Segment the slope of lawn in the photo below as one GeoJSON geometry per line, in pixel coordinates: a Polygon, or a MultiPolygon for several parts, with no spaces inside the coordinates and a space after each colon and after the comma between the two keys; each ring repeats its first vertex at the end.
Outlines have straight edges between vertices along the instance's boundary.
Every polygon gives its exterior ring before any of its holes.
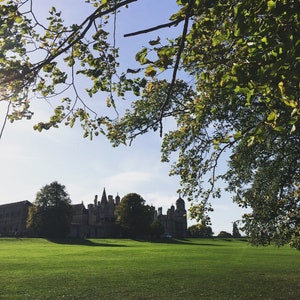
{"type": "Polygon", "coordinates": [[[0,241],[0,299],[150,299],[286,299],[300,299],[300,252],[288,247],[278,248],[273,247],[259,248],[249,246],[246,241],[240,240],[204,239],[175,240],[156,243],[127,240],[100,239],[59,241],[50,241],[43,239],[2,239],[0,241]]]}

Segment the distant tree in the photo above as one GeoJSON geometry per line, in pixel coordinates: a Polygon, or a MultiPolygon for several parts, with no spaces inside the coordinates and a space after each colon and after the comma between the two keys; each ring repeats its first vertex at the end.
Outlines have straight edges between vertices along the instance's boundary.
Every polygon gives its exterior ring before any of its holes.
{"type": "Polygon", "coordinates": [[[204,224],[195,224],[197,225],[193,225],[188,228],[188,234],[191,238],[192,237],[209,238],[213,236],[213,232],[211,227],[204,224]]]}
{"type": "Polygon", "coordinates": [[[142,236],[149,235],[150,231],[150,225],[153,220],[154,212],[153,208],[148,205],[145,205],[145,201],[139,194],[131,193],[126,195],[122,198],[120,203],[117,207],[115,211],[116,218],[116,223],[120,225],[122,232],[126,235],[134,238],[138,236],[142,236]]]}
{"type": "Polygon", "coordinates": [[[41,188],[41,190],[37,193],[35,201],[33,206],[29,208],[29,213],[27,221],[27,228],[33,235],[42,237],[53,238],[62,238],[67,236],[70,230],[71,219],[72,215],[71,206],[71,201],[69,196],[65,189],[65,186],[55,181],[41,188]]]}
{"type": "Polygon", "coordinates": [[[157,220],[155,220],[151,223],[150,228],[150,232],[152,237],[156,238],[160,238],[163,233],[164,233],[165,229],[163,225],[157,220]]]}
{"type": "Polygon", "coordinates": [[[242,236],[241,235],[238,228],[237,223],[238,222],[233,222],[233,226],[232,235],[234,238],[238,238],[242,236]]]}
{"type": "Polygon", "coordinates": [[[223,238],[232,238],[232,235],[229,233],[225,231],[221,231],[218,235],[218,237],[223,238]]]}

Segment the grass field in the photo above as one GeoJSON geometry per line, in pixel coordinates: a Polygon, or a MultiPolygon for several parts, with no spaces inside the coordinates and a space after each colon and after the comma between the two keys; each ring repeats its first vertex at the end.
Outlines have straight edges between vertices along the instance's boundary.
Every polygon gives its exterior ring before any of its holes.
{"type": "Polygon", "coordinates": [[[42,239],[8,239],[0,238],[0,299],[103,299],[231,299],[300,299],[300,252],[288,247],[280,248],[271,247],[259,248],[249,246],[246,241],[237,240],[204,239],[168,241],[158,243],[142,242],[130,240],[112,240],[94,239],[83,241],[50,241],[42,239]]]}

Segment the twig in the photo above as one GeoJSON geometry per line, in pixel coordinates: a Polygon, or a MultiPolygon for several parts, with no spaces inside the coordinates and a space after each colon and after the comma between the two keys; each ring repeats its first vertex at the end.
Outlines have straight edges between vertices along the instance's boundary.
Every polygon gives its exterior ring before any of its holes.
{"type": "Polygon", "coordinates": [[[9,101],[6,112],[3,124],[1,129],[0,136],[0,140],[1,140],[6,124],[8,117],[9,112],[11,104],[11,101],[9,101]]]}
{"type": "Polygon", "coordinates": [[[192,8],[194,5],[195,0],[190,0],[187,8],[186,15],[184,21],[184,25],[182,33],[181,41],[177,55],[175,63],[171,82],[168,91],[167,96],[161,108],[160,125],[160,136],[162,136],[162,132],[163,128],[162,124],[163,112],[167,104],[169,103],[172,91],[176,80],[177,74],[182,52],[183,52],[185,41],[188,29],[188,25],[190,16],[190,12],[192,8]]]}
{"type": "Polygon", "coordinates": [[[168,23],[162,24],[157,26],[142,30],[126,34],[124,34],[124,37],[129,37],[138,35],[147,33],[158,30],[164,28],[178,25],[178,24],[184,20],[184,18],[181,18],[174,21],[168,23]]]}

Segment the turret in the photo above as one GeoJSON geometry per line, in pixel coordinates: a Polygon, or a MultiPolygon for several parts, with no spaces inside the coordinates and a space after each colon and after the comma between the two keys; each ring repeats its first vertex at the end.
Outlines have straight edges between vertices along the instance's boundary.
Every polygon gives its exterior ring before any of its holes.
{"type": "Polygon", "coordinates": [[[88,204],[88,210],[91,215],[93,211],[93,204],[88,204]]]}
{"type": "Polygon", "coordinates": [[[95,195],[94,201],[94,205],[96,208],[97,205],[98,195],[95,195]]]}
{"type": "Polygon", "coordinates": [[[116,204],[117,206],[120,202],[120,197],[118,194],[115,199],[116,204]]]}
{"type": "Polygon", "coordinates": [[[158,216],[162,215],[162,207],[159,207],[158,210],[157,214],[158,216]]]}
{"type": "Polygon", "coordinates": [[[112,195],[108,195],[108,201],[110,205],[114,205],[114,200],[112,195]]]}
{"type": "Polygon", "coordinates": [[[185,209],[185,203],[183,199],[179,196],[179,197],[176,202],[176,209],[179,210],[184,211],[185,209]]]}

